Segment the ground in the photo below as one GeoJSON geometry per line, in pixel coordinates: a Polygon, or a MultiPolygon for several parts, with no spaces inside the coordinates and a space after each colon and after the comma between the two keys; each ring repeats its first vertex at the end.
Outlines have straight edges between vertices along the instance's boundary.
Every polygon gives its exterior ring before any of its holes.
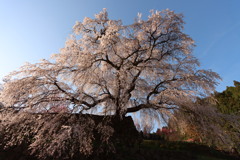
{"type": "Polygon", "coordinates": [[[119,160],[137,160],[135,159],[144,160],[236,160],[240,159],[240,157],[235,156],[224,153],[220,151],[218,151],[210,147],[199,144],[194,143],[182,142],[170,142],[166,141],[148,140],[144,140],[140,146],[138,150],[132,148],[132,150],[126,149],[125,151],[122,147],[122,150],[119,156],[119,160]]]}

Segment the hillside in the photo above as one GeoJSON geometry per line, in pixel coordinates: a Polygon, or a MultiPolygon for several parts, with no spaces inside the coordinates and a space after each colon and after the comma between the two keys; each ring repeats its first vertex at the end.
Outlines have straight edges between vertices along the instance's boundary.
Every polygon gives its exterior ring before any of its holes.
{"type": "MultiPolygon", "coordinates": [[[[181,142],[173,142],[148,140],[144,140],[139,146],[132,147],[130,148],[122,146],[118,146],[117,150],[119,151],[115,154],[108,154],[107,156],[99,155],[94,155],[90,157],[81,157],[81,159],[92,160],[100,160],[104,159],[113,160],[111,159],[118,160],[236,160],[240,159],[240,157],[234,156],[230,156],[229,154],[221,152],[209,147],[202,145],[193,143],[181,142]]],[[[18,150],[12,150],[7,152],[0,152],[0,160],[36,160],[36,157],[25,156],[23,153],[18,150]]]]}

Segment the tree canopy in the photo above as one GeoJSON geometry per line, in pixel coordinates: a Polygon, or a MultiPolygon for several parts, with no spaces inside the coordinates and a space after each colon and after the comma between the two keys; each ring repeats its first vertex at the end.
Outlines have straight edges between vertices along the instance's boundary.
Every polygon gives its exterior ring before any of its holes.
{"type": "Polygon", "coordinates": [[[123,25],[121,20],[113,20],[109,19],[107,9],[103,9],[100,13],[95,15],[95,18],[84,18],[83,22],[76,22],[73,28],[73,33],[67,40],[64,48],[60,49],[60,53],[52,55],[51,60],[42,60],[38,63],[32,64],[28,63],[21,67],[21,69],[10,74],[5,78],[4,89],[1,95],[1,100],[7,106],[15,107],[38,112],[51,109],[51,107],[61,105],[68,106],[71,112],[75,112],[84,113],[94,111],[103,114],[122,116],[128,113],[144,110],[155,111],[162,115],[171,114],[168,110],[178,109],[185,104],[193,100],[197,97],[207,95],[213,91],[217,83],[216,81],[220,78],[218,74],[209,70],[198,69],[199,63],[197,59],[192,53],[194,42],[187,34],[183,33],[184,23],[182,15],[169,10],[157,11],[152,10],[147,20],[143,20],[140,13],[134,23],[129,25],[123,25]]]}
{"type": "Polygon", "coordinates": [[[214,95],[217,101],[216,107],[223,113],[228,114],[236,114],[240,115],[240,82],[236,81],[234,81],[234,86],[228,87],[222,92],[216,92],[214,95]]]}

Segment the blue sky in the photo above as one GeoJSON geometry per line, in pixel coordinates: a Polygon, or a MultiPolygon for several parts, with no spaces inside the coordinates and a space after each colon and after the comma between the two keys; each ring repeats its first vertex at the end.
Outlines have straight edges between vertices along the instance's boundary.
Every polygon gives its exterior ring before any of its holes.
{"type": "Polygon", "coordinates": [[[236,80],[240,81],[240,14],[239,8],[240,4],[240,0],[147,0],[121,0],[117,1],[111,0],[36,0],[0,0],[0,80],[10,72],[17,69],[26,62],[34,63],[43,58],[48,59],[52,53],[59,53],[59,49],[63,47],[66,39],[71,32],[76,20],[82,21],[84,17],[92,17],[104,8],[107,8],[110,18],[115,19],[122,19],[124,24],[129,24],[133,22],[138,12],[142,13],[144,18],[149,14],[149,10],[154,9],[160,10],[168,8],[178,13],[184,13],[184,19],[186,23],[184,32],[190,35],[195,41],[196,46],[194,50],[194,54],[200,61],[203,69],[211,69],[220,74],[223,80],[217,88],[218,92],[224,90],[226,86],[233,85],[232,81],[236,80]]]}

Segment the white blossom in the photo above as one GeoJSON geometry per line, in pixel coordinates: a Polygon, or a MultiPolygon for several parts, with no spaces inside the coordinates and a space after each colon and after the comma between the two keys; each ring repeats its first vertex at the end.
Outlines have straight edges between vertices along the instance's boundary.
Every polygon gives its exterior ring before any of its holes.
{"type": "MultiPolygon", "coordinates": [[[[152,10],[149,17],[145,20],[137,21],[130,25],[123,25],[121,20],[113,20],[109,19],[107,10],[103,8],[103,11],[95,15],[94,19],[90,18],[86,18],[81,22],[76,22],[73,28],[73,33],[67,40],[64,48],[62,48],[58,54],[54,54],[51,60],[43,60],[38,63],[32,64],[26,64],[18,71],[13,72],[5,78],[9,80],[4,84],[4,88],[0,96],[0,100],[7,106],[11,106],[38,111],[47,110],[57,103],[66,105],[70,111],[89,112],[101,108],[101,113],[108,114],[114,114],[121,117],[129,113],[141,110],[150,110],[165,115],[167,110],[179,109],[182,105],[190,102],[194,102],[197,97],[203,97],[209,95],[214,89],[219,78],[218,74],[210,70],[205,70],[199,69],[199,63],[192,53],[194,42],[188,35],[183,32],[183,16],[174,12],[169,10],[157,11],[152,10]]],[[[137,19],[141,18],[140,12],[137,19]]]]}

